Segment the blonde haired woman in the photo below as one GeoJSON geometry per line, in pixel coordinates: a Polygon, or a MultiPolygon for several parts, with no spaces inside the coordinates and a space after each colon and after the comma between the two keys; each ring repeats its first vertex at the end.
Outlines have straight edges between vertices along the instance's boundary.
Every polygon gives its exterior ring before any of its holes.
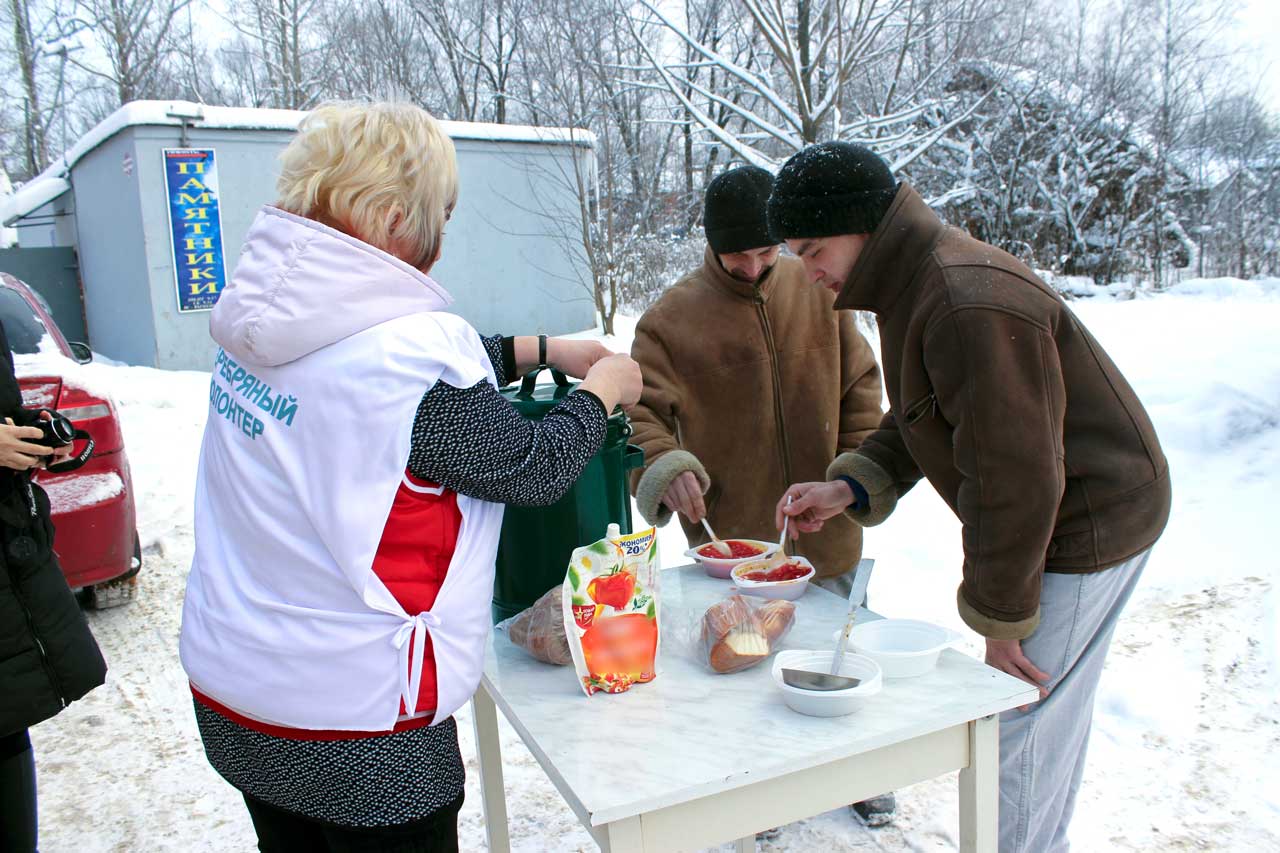
{"type": "Polygon", "coordinates": [[[440,255],[444,228],[458,196],[453,145],[429,114],[402,104],[332,104],[311,112],[282,156],[278,206],[264,207],[248,233],[235,274],[211,316],[211,332],[218,344],[196,494],[196,548],[185,601],[180,651],[192,687],[200,734],[212,767],[243,793],[263,851],[455,851],[464,775],[452,714],[471,697],[480,678],[502,505],[554,503],[570,487],[603,440],[608,411],[637,401],[642,383],[636,363],[593,343],[542,339],[546,361],[585,381],[540,423],[525,421],[496,389],[540,360],[537,338],[481,338],[463,319],[445,312],[450,295],[426,274],[440,255]]]}

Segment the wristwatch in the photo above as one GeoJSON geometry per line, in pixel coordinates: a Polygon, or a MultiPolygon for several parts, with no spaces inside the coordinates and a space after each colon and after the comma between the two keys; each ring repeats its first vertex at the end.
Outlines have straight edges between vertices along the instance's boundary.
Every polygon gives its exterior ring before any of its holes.
{"type": "Polygon", "coordinates": [[[547,335],[543,334],[537,335],[538,343],[538,364],[537,368],[539,371],[547,369],[549,366],[547,362],[547,335]]]}

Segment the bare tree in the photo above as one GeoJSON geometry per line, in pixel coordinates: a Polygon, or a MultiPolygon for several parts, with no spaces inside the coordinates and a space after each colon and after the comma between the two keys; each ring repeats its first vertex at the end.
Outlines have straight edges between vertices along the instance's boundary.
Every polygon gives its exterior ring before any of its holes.
{"type": "Polygon", "coordinates": [[[920,120],[935,105],[927,95],[931,81],[926,75],[907,84],[908,54],[913,45],[933,36],[952,19],[924,16],[916,0],[790,0],[739,0],[765,48],[748,66],[705,44],[676,22],[655,0],[640,0],[640,5],[697,54],[696,61],[671,62],[661,57],[654,47],[640,39],[640,45],[656,75],[700,127],[745,161],[767,166],[820,139],[857,139],[872,143],[899,168],[905,167],[951,128],[921,125],[920,120]],[[745,124],[742,133],[730,133],[687,94],[689,90],[731,111],[745,124]],[[725,77],[725,91],[713,91],[695,79],[694,70],[702,66],[717,66],[725,77]],[[740,87],[748,97],[737,101],[724,93],[740,87]]]}
{"type": "Polygon", "coordinates": [[[513,76],[522,41],[522,21],[541,12],[525,0],[410,0],[410,6],[424,30],[432,34],[442,51],[449,76],[452,80],[454,108],[449,112],[452,118],[463,120],[488,120],[506,124],[514,85],[513,76]]]}
{"type": "Polygon", "coordinates": [[[915,174],[917,184],[945,203],[946,213],[981,238],[1007,249],[1030,264],[1107,281],[1146,268],[1148,253],[1145,228],[1152,198],[1159,184],[1155,152],[1140,124],[1146,99],[1142,89],[1144,44],[1134,36],[1141,19],[1130,6],[1078,0],[1072,5],[1049,3],[1027,7],[1023,15],[1002,20],[996,29],[1004,51],[986,43],[950,61],[943,115],[973,113],[921,160],[915,174]],[[975,109],[976,100],[985,97],[986,103],[975,109]]]}
{"type": "Polygon", "coordinates": [[[235,39],[223,49],[223,64],[235,87],[251,105],[291,109],[305,109],[331,94],[330,56],[333,46],[328,36],[330,22],[327,16],[340,14],[340,10],[332,10],[321,0],[235,0],[230,6],[229,20],[236,33],[235,39]]]}
{"type": "Polygon", "coordinates": [[[331,28],[332,41],[343,46],[343,61],[334,64],[333,93],[341,97],[395,97],[406,98],[441,116],[449,115],[438,51],[430,33],[424,31],[419,18],[406,3],[395,0],[375,0],[366,4],[351,4],[335,19],[331,28]]]}
{"type": "MultiPolygon", "coordinates": [[[[735,65],[746,67],[752,63],[752,55],[760,49],[759,39],[750,27],[743,27],[732,0],[691,0],[685,4],[686,30],[694,40],[682,43],[688,76],[683,93],[684,99],[697,104],[711,121],[724,132],[737,136],[745,131],[745,120],[738,117],[748,95],[744,87],[734,86],[724,96],[727,103],[700,94],[694,87],[699,86],[711,93],[719,93],[728,77],[716,63],[703,63],[694,44],[706,46],[730,59],[735,65]]],[[[692,229],[700,220],[702,209],[702,187],[711,180],[726,148],[714,138],[698,132],[695,120],[682,108],[677,111],[683,164],[685,228],[692,229]]]]}
{"type": "Polygon", "coordinates": [[[57,120],[65,114],[67,97],[66,73],[69,55],[75,48],[68,44],[78,28],[60,3],[38,6],[28,0],[10,0],[6,5],[12,34],[12,55],[20,85],[20,141],[19,166],[15,174],[22,178],[34,176],[48,165],[57,120]]]}
{"type": "Polygon", "coordinates": [[[17,180],[36,174],[68,139],[127,100],[149,97],[306,109],[329,97],[407,97],[446,118],[578,127],[593,134],[595,154],[556,176],[579,202],[568,220],[544,224],[587,270],[583,283],[608,328],[619,304],[642,305],[688,248],[683,237],[697,225],[703,187],[729,160],[773,165],[808,143],[845,138],[874,146],[950,220],[1042,267],[1109,279],[1138,272],[1165,284],[1178,266],[1243,275],[1277,269],[1276,118],[1247,96],[1247,75],[1234,73],[1216,43],[1229,0],[688,0],[682,5],[639,0],[226,0],[232,36],[218,44],[199,26],[200,0],[5,0],[0,13],[12,36],[0,48],[0,59],[14,84],[0,94],[4,165],[17,180]]]}
{"type": "Polygon", "coordinates": [[[1216,71],[1215,62],[1224,58],[1216,46],[1224,21],[1229,20],[1232,7],[1227,0],[1149,0],[1147,12],[1153,23],[1150,43],[1154,48],[1155,95],[1149,129],[1154,145],[1160,188],[1154,195],[1148,220],[1152,271],[1156,288],[1164,287],[1170,277],[1166,264],[1172,251],[1184,262],[1173,264],[1184,268],[1192,263],[1191,242],[1181,227],[1169,199],[1186,190],[1175,168],[1175,159],[1193,123],[1205,106],[1203,93],[1208,89],[1207,80],[1216,71]]]}
{"type": "Polygon", "coordinates": [[[676,143],[676,128],[673,122],[656,120],[666,109],[651,89],[628,82],[626,69],[634,68],[641,58],[618,0],[587,0],[586,8],[577,0],[550,0],[539,15],[526,19],[526,47],[522,54],[525,72],[537,80],[536,97],[540,118],[550,123],[589,130],[595,141],[594,158],[577,158],[572,171],[552,176],[570,189],[579,207],[570,218],[561,216],[547,225],[564,249],[577,257],[590,278],[584,283],[599,313],[606,333],[612,333],[615,314],[646,270],[643,262],[652,228],[666,208],[665,180],[674,176],[670,166],[676,143]]]}
{"type": "Polygon", "coordinates": [[[1255,95],[1227,95],[1214,99],[1191,133],[1199,159],[1196,178],[1203,209],[1197,234],[1202,249],[1199,273],[1245,277],[1280,269],[1280,121],[1267,113],[1255,95]]]}
{"type": "Polygon", "coordinates": [[[69,59],[79,69],[109,86],[117,106],[141,98],[162,97],[167,94],[159,84],[169,76],[168,64],[180,47],[173,37],[179,13],[188,7],[192,0],[75,0],[75,24],[89,33],[106,60],[105,67],[93,61],[86,54],[69,59]]]}

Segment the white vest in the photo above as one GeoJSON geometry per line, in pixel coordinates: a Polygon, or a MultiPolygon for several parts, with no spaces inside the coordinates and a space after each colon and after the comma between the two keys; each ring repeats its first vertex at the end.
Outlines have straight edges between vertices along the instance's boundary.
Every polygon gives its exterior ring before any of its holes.
{"type": "Polygon", "coordinates": [[[430,612],[407,614],[372,571],[373,560],[409,456],[412,423],[423,394],[439,379],[462,389],[484,380],[495,383],[492,367],[475,330],[455,315],[432,311],[388,319],[282,364],[247,366],[220,352],[211,382],[209,416],[201,450],[195,502],[195,554],[187,586],[180,641],[181,661],[194,687],[225,706],[259,721],[304,729],[383,731],[395,726],[402,698],[409,715],[433,709],[416,709],[425,632],[430,632],[435,655],[438,699],[434,722],[444,721],[473,695],[482,672],[502,506],[459,495],[462,527],[447,576],[430,612]]]}

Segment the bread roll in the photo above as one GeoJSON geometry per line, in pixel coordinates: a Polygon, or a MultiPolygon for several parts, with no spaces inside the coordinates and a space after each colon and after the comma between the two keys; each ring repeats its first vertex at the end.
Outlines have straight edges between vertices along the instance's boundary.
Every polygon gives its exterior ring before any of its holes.
{"type": "Polygon", "coordinates": [[[508,633],[512,643],[523,649],[537,660],[556,665],[567,665],[573,662],[565,629],[561,603],[562,587],[557,585],[542,595],[534,604],[514,618],[508,626],[508,633]]]}
{"type": "Polygon", "coordinates": [[[761,623],[762,630],[768,640],[771,647],[787,632],[794,622],[795,618],[795,606],[792,602],[784,600],[772,600],[760,607],[756,614],[761,623]]]}
{"type": "Polygon", "coordinates": [[[718,673],[731,673],[747,668],[767,658],[769,654],[769,641],[754,625],[740,624],[729,632],[712,646],[709,657],[710,666],[718,673]]]}
{"type": "Polygon", "coordinates": [[[753,616],[751,607],[742,596],[734,595],[710,607],[704,615],[702,623],[702,641],[709,646],[722,639],[734,628],[745,623],[752,624],[758,627],[758,620],[753,616]]]}

